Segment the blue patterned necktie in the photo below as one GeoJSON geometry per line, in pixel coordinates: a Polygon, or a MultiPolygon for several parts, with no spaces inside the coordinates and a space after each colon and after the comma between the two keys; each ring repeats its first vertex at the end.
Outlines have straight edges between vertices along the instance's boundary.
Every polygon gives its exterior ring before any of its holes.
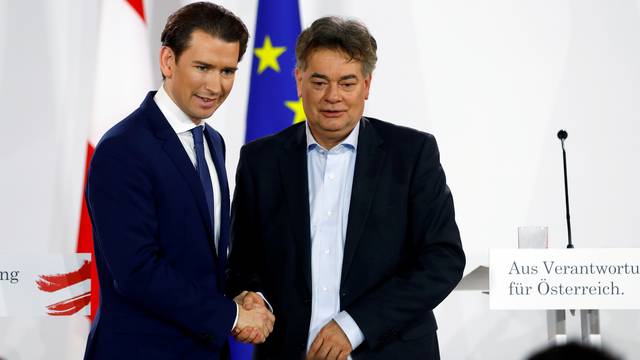
{"type": "Polygon", "coordinates": [[[214,222],[214,197],[210,174],[206,161],[204,150],[203,131],[203,126],[197,126],[191,130],[193,137],[195,146],[196,158],[196,170],[199,176],[204,192],[209,211],[211,227],[212,231],[215,231],[214,222]]]}

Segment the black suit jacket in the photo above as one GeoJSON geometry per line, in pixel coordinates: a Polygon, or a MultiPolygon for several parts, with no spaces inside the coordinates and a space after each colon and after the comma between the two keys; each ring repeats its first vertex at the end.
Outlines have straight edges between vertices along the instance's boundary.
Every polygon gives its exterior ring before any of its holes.
{"type": "MultiPolygon", "coordinates": [[[[365,341],[351,354],[356,359],[435,359],[439,357],[435,332],[437,327],[432,311],[453,289],[462,275],[465,259],[454,215],[452,196],[446,184],[435,139],[431,135],[370,118],[362,118],[359,136],[341,276],[340,306],[350,314],[365,335],[365,341]]],[[[305,353],[311,312],[311,252],[305,123],[290,126],[280,133],[252,142],[242,148],[237,174],[236,187],[232,209],[231,248],[228,289],[232,296],[246,289],[261,291],[273,307],[276,318],[274,331],[263,345],[258,346],[256,353],[259,359],[302,359],[305,353]]]]}
{"type": "Polygon", "coordinates": [[[151,92],[138,109],[107,132],[97,146],[90,165],[86,196],[93,227],[95,255],[100,284],[100,305],[87,342],[85,360],[113,359],[226,359],[227,338],[236,317],[236,307],[232,300],[224,297],[224,273],[228,243],[229,195],[224,162],[224,142],[216,131],[207,125],[207,139],[218,176],[221,192],[221,217],[219,247],[221,256],[217,256],[213,241],[213,234],[203,189],[197,173],[179,139],[153,100],[155,92],[151,92]]]}

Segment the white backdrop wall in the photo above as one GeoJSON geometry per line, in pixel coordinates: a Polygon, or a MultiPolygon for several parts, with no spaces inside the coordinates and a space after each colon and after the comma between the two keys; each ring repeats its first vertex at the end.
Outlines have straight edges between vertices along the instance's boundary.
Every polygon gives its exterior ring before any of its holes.
{"type": "MultiPolygon", "coordinates": [[[[516,230],[518,225],[549,225],[551,247],[564,247],[565,237],[561,150],[555,134],[562,127],[570,132],[567,142],[574,240],[577,247],[635,247],[640,233],[636,224],[640,199],[640,141],[638,119],[640,108],[640,1],[618,0],[448,0],[378,1],[364,0],[300,0],[303,28],[320,16],[334,14],[355,17],[365,22],[379,42],[379,60],[365,114],[433,133],[438,140],[444,165],[455,200],[458,220],[468,258],[467,273],[479,265],[487,265],[489,247],[516,247],[516,230]]],[[[0,100],[2,136],[0,143],[0,253],[75,252],[86,147],[95,76],[95,61],[101,5],[99,1],[70,0],[0,1],[0,100]]],[[[443,359],[522,359],[531,351],[545,345],[545,320],[543,311],[490,311],[485,294],[453,293],[436,309],[443,359]]],[[[1,318],[0,323],[0,356],[9,359],[81,359],[88,328],[87,319],[1,318]]],[[[233,175],[243,139],[252,54],[248,53],[241,65],[232,94],[209,122],[224,135],[228,147],[227,168],[233,175]]],[[[602,311],[603,343],[628,359],[640,358],[640,314],[636,311],[602,311]]],[[[182,1],[145,1],[154,74],[159,74],[157,59],[160,33],[168,14],[181,5],[182,1]]],[[[228,0],[220,2],[244,19],[251,32],[255,29],[257,0],[228,0]]]]}

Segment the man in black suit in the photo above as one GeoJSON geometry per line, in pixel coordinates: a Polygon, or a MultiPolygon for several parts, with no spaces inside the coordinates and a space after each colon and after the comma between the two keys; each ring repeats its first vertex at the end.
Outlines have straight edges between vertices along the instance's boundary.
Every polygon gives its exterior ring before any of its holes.
{"type": "MultiPolygon", "coordinates": [[[[246,48],[248,33],[242,21],[229,11],[213,3],[193,3],[182,8],[170,16],[163,32],[159,59],[164,82],[158,91],[150,92],[139,108],[107,132],[97,146],[90,167],[86,195],[94,232],[95,257],[100,283],[100,304],[87,341],[85,359],[228,359],[228,336],[233,332],[245,341],[262,342],[272,329],[273,315],[265,308],[254,307],[245,310],[223,294],[229,231],[229,193],[224,162],[225,148],[221,135],[204,122],[224,101],[232,89],[238,64],[246,48]]],[[[243,292],[236,300],[240,304],[247,293],[243,292]]]]}
{"type": "Polygon", "coordinates": [[[446,183],[435,140],[431,135],[363,116],[364,104],[369,94],[372,72],[375,66],[377,44],[365,26],[355,21],[326,16],[316,21],[299,36],[296,47],[298,95],[302,98],[307,121],[244,146],[240,156],[232,212],[229,293],[235,295],[245,288],[258,292],[267,300],[278,320],[269,339],[256,350],[257,359],[439,359],[439,354],[433,310],[453,289],[462,275],[465,259],[454,215],[453,199],[446,183]]]}

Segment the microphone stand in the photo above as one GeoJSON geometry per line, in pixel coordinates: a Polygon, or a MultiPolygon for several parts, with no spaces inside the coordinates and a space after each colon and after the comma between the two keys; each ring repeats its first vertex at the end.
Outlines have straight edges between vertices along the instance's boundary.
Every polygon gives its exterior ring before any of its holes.
{"type": "Polygon", "coordinates": [[[564,141],[569,136],[565,130],[560,130],[557,135],[561,142],[563,158],[564,182],[565,200],[566,216],[568,235],[568,241],[567,248],[574,248],[572,241],[571,225],[570,221],[569,198],[568,189],[567,170],[566,153],[564,145],[564,141]]]}

